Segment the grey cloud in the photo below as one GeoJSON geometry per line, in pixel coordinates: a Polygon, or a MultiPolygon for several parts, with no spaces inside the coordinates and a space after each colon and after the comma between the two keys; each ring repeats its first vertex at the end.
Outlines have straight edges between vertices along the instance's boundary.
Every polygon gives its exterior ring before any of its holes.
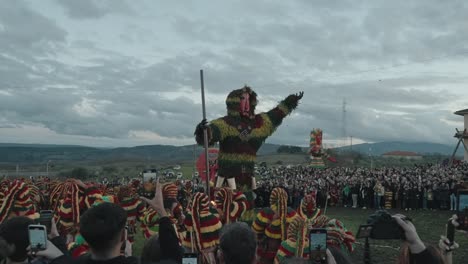
{"type": "Polygon", "coordinates": [[[55,46],[59,43],[63,43],[67,34],[63,29],[58,26],[55,22],[44,16],[34,11],[22,0],[16,1],[8,1],[8,4],[2,4],[0,10],[0,24],[4,27],[0,32],[0,50],[19,56],[23,59],[33,55],[46,55],[52,52],[55,46]]]}
{"type": "Polygon", "coordinates": [[[126,1],[122,0],[103,0],[99,1],[87,0],[81,0],[77,1],[73,0],[59,0],[55,1],[65,9],[67,14],[72,18],[77,19],[97,19],[111,13],[133,14],[133,10],[130,5],[128,5],[126,1]]]}
{"type": "MultiPolygon", "coordinates": [[[[464,101],[454,92],[443,86],[463,86],[467,79],[452,74],[450,70],[414,73],[377,71],[366,75],[353,75],[353,72],[451,54],[457,51],[459,43],[466,43],[466,4],[459,1],[444,5],[436,1],[412,3],[372,2],[357,4],[353,1],[327,1],[275,3],[265,6],[265,2],[250,3],[248,8],[237,2],[209,17],[196,4],[174,3],[156,7],[147,1],[148,13],[158,12],[157,18],[172,16],[171,8],[180,6],[165,30],[153,31],[153,23],[161,22],[156,19],[145,22],[133,19],[120,29],[108,28],[126,43],[138,48],[138,43],[156,36],[155,45],[174,33],[173,46],[144,52],[163,60],[124,55],[111,43],[94,39],[68,38],[70,31],[76,30],[65,22],[35,12],[22,1],[16,1],[6,9],[0,8],[0,34],[0,92],[0,126],[41,125],[61,134],[128,139],[130,130],[148,130],[170,138],[191,137],[195,126],[201,118],[201,107],[191,96],[199,96],[199,68],[205,69],[205,82],[208,94],[223,98],[232,90],[248,84],[258,93],[261,107],[304,89],[305,95],[296,112],[287,118],[269,142],[289,144],[306,144],[311,129],[320,126],[332,140],[341,137],[341,104],[344,97],[348,103],[347,122],[348,134],[369,141],[393,140],[432,141],[443,142],[452,136],[453,130],[440,120],[458,121],[448,109],[453,100],[464,101]],[[56,55],[61,52],[85,61],[87,66],[60,61],[56,55]],[[81,114],[75,110],[84,100],[95,107],[81,114]],[[180,93],[171,99],[161,96],[167,92],[180,93]]],[[[125,2],[112,8],[109,1],[58,1],[78,26],[81,19],[93,19],[97,23],[119,19],[125,21],[125,2]]],[[[226,114],[224,100],[208,102],[210,119],[226,114]]],[[[206,7],[210,12],[219,9],[225,2],[206,7]]],[[[129,10],[142,10],[136,2],[129,10]]]]}

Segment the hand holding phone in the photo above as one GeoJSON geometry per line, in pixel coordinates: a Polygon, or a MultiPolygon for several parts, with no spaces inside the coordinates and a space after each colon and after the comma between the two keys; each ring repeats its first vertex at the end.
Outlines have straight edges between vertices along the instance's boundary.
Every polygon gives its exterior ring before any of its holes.
{"type": "Polygon", "coordinates": [[[311,229],[309,236],[310,259],[312,263],[323,264],[327,263],[327,230],[325,229],[311,229]]]}
{"type": "Polygon", "coordinates": [[[46,227],[43,225],[29,225],[28,227],[29,239],[31,251],[42,251],[47,249],[47,242],[48,242],[47,238],[47,234],[46,227]]]}

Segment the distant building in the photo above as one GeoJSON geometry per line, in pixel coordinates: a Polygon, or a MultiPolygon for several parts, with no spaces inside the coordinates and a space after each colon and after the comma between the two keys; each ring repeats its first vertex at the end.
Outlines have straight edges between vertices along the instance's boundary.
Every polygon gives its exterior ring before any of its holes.
{"type": "Polygon", "coordinates": [[[391,151],[393,152],[388,152],[383,154],[382,157],[387,158],[398,158],[398,159],[402,158],[410,160],[418,160],[422,159],[422,156],[419,154],[414,152],[404,151],[391,151]]]}

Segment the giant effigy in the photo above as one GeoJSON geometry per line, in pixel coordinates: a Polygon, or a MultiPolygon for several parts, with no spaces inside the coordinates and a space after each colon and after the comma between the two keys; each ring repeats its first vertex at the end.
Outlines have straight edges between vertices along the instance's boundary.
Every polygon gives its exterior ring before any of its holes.
{"type": "Polygon", "coordinates": [[[223,117],[208,122],[204,120],[198,125],[195,131],[196,140],[198,144],[204,145],[204,129],[207,129],[208,135],[208,144],[213,145],[219,141],[218,170],[218,175],[216,183],[216,187],[221,187],[226,180],[230,188],[248,190],[255,189],[254,167],[258,150],[269,136],[273,134],[277,128],[281,125],[283,119],[293,111],[297,106],[299,101],[303,96],[303,92],[296,94],[292,94],[282,101],[273,109],[265,113],[255,114],[255,109],[257,105],[257,95],[250,87],[247,86],[230,92],[226,99],[227,111],[227,115],[223,117]]]}

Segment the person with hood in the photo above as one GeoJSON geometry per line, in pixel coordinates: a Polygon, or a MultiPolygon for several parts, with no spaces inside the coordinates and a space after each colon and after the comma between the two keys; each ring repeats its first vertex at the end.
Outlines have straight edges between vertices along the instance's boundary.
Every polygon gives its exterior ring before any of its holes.
{"type": "Polygon", "coordinates": [[[221,187],[226,179],[230,188],[234,190],[241,187],[247,190],[255,189],[254,167],[256,158],[257,151],[268,137],[273,134],[277,127],[281,124],[283,119],[293,111],[297,106],[299,101],[303,96],[303,92],[296,94],[292,94],[282,101],[273,109],[265,113],[255,114],[255,108],[257,104],[257,95],[250,87],[244,86],[243,88],[232,91],[228,96],[226,100],[228,115],[214,120],[209,123],[204,119],[196,128],[195,133],[197,144],[204,145],[204,128],[207,128],[209,146],[219,141],[218,172],[216,187],[221,187]]]}

